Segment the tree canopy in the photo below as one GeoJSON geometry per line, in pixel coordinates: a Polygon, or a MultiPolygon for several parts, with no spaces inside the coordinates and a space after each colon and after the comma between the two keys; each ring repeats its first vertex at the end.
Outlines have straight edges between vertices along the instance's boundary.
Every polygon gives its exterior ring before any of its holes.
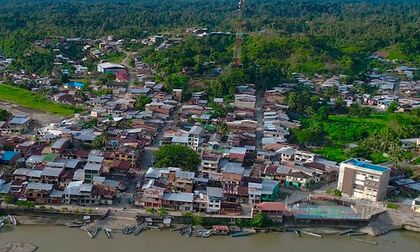
{"type": "Polygon", "coordinates": [[[135,109],[140,111],[144,111],[145,107],[145,105],[151,102],[152,100],[151,98],[145,95],[141,95],[136,98],[135,107],[135,109]]]}
{"type": "Polygon", "coordinates": [[[5,121],[11,117],[12,115],[11,113],[6,110],[2,109],[0,109],[0,121],[5,121]]]}
{"type": "Polygon", "coordinates": [[[155,165],[158,167],[178,167],[184,170],[196,172],[200,163],[200,158],[198,154],[192,149],[190,147],[179,145],[169,144],[171,145],[165,145],[161,147],[156,153],[156,161],[155,165]]]}

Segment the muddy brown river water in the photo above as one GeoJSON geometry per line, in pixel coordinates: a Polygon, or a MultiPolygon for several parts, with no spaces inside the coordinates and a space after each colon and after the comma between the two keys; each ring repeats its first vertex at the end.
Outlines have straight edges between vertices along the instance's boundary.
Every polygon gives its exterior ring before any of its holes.
{"type": "Polygon", "coordinates": [[[356,238],[377,242],[377,246],[355,241],[353,237],[332,235],[319,238],[303,235],[299,238],[293,233],[278,233],[258,234],[250,236],[234,238],[227,236],[220,236],[208,238],[194,238],[182,237],[176,232],[152,230],[145,231],[138,236],[124,236],[120,234],[113,234],[113,239],[108,239],[102,230],[95,239],[90,239],[84,231],[56,226],[20,226],[14,227],[8,226],[0,230],[0,247],[10,241],[19,241],[34,244],[40,248],[36,251],[47,252],[133,252],[167,251],[180,252],[261,252],[319,252],[420,252],[420,234],[409,232],[392,232],[384,236],[376,237],[359,236],[356,238]]]}

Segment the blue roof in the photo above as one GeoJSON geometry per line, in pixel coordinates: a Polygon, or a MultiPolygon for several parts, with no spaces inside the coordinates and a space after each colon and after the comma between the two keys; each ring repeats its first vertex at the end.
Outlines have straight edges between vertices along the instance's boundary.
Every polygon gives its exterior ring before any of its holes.
{"type": "Polygon", "coordinates": [[[84,83],[78,82],[69,82],[64,85],[67,85],[69,87],[75,87],[82,88],[86,85],[84,83]]]}
{"type": "Polygon", "coordinates": [[[12,118],[9,122],[9,124],[17,124],[19,125],[27,123],[30,119],[29,117],[25,116],[16,116],[12,118]]]}
{"type": "Polygon", "coordinates": [[[389,168],[381,166],[375,165],[361,161],[354,159],[350,159],[346,161],[343,162],[345,163],[349,163],[356,166],[364,168],[369,169],[376,171],[383,172],[387,171],[389,168]]]}
{"type": "Polygon", "coordinates": [[[5,153],[4,151],[2,158],[0,160],[5,161],[10,161],[19,153],[12,151],[6,151],[5,153]]]}

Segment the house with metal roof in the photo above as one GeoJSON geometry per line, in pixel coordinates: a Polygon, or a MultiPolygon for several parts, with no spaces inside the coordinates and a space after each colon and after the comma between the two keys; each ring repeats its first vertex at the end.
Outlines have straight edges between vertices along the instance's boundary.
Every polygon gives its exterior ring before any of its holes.
{"type": "Polygon", "coordinates": [[[20,156],[18,152],[12,151],[0,151],[0,164],[8,164],[10,165],[14,163],[19,157],[20,156]]]}
{"type": "Polygon", "coordinates": [[[64,169],[64,168],[45,167],[41,174],[41,179],[43,183],[48,183],[56,185],[58,185],[60,181],[60,175],[63,173],[64,169]]]}
{"type": "Polygon", "coordinates": [[[87,182],[91,182],[95,176],[100,176],[102,173],[103,169],[103,165],[98,163],[89,163],[89,162],[84,166],[85,176],[85,181],[87,182]]]}
{"type": "Polygon", "coordinates": [[[32,201],[36,204],[46,204],[47,202],[48,197],[53,189],[53,185],[51,184],[41,183],[35,182],[31,182],[27,184],[27,185],[24,192],[24,197],[28,200],[32,201]]]}
{"type": "Polygon", "coordinates": [[[179,192],[175,193],[171,192],[165,192],[163,196],[163,206],[166,207],[176,210],[183,211],[192,211],[193,209],[194,195],[193,193],[187,193],[179,192]]]}
{"type": "Polygon", "coordinates": [[[8,123],[3,126],[0,130],[2,133],[7,134],[22,134],[28,131],[30,126],[31,120],[31,118],[25,115],[18,115],[11,118],[8,123]]]}

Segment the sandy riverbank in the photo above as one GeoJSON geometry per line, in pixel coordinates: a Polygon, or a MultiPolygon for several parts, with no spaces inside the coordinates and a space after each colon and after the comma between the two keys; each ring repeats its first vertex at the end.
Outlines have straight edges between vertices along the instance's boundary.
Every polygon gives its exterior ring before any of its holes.
{"type": "MultiPolygon", "coordinates": [[[[373,217],[368,225],[363,227],[353,229],[371,236],[380,236],[394,230],[406,230],[414,232],[420,232],[420,215],[403,215],[397,211],[386,211],[373,217]]],[[[76,217],[69,215],[45,216],[36,216],[32,215],[19,215],[15,217],[20,225],[49,225],[68,226],[81,221],[82,216],[76,217]]],[[[125,227],[137,224],[136,216],[134,213],[120,212],[114,211],[107,218],[95,220],[85,226],[89,229],[93,229],[99,226],[115,230],[121,230],[125,227]]],[[[296,229],[303,230],[307,230],[311,232],[323,234],[331,234],[339,232],[349,228],[344,228],[329,226],[321,226],[317,225],[305,227],[289,225],[286,227],[276,229],[279,230],[292,230],[296,229]]]]}

